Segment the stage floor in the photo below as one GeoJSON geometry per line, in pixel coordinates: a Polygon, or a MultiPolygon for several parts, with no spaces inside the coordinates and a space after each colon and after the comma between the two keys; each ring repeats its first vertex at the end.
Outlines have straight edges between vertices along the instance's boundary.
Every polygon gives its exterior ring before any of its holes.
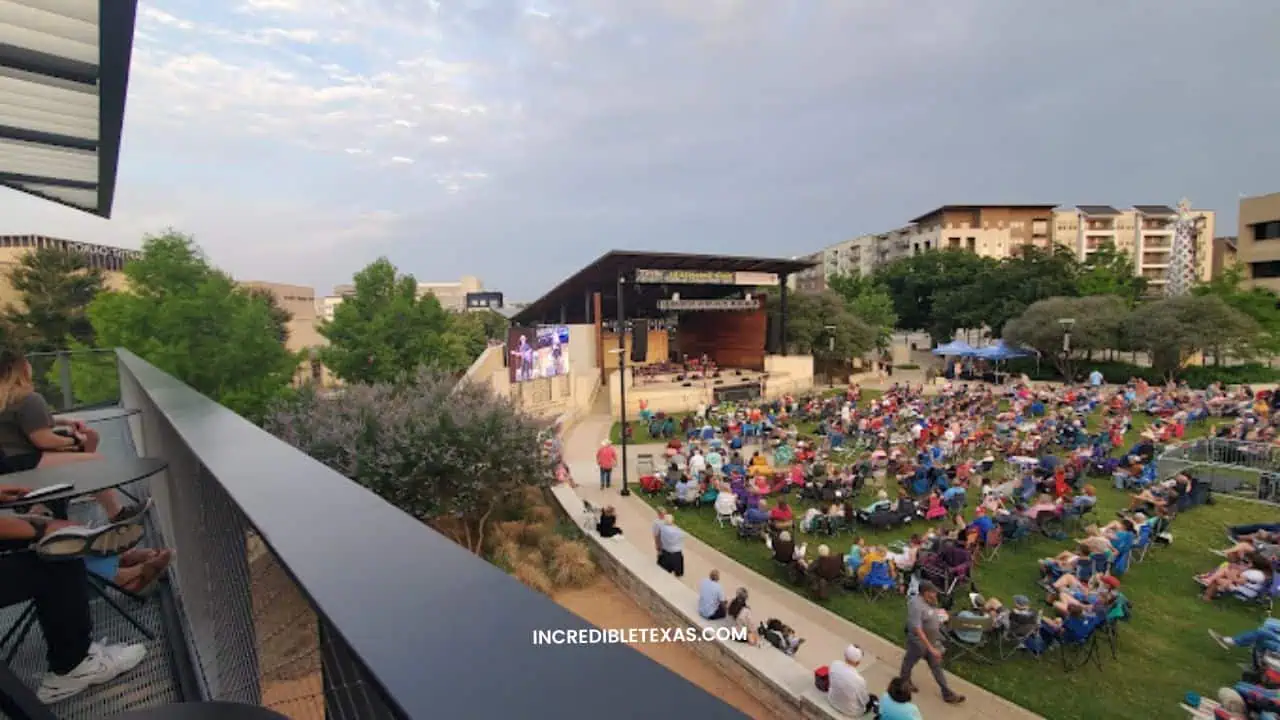
{"type": "Polygon", "coordinates": [[[739,386],[754,385],[758,386],[765,377],[765,373],[757,371],[741,369],[721,369],[718,377],[708,377],[698,378],[687,374],[682,381],[677,373],[665,373],[649,376],[637,376],[628,391],[642,394],[647,391],[662,392],[696,389],[715,390],[739,386]]]}

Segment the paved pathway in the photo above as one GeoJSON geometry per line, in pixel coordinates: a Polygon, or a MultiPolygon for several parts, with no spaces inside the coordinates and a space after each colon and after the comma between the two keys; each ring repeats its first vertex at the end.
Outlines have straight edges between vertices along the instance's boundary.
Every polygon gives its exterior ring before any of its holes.
{"type": "MultiPolygon", "coordinates": [[[[899,667],[903,650],[751,570],[690,536],[685,544],[685,584],[694,589],[713,567],[720,570],[722,584],[728,592],[740,586],[749,588],[753,618],[777,617],[792,626],[806,641],[795,658],[805,667],[817,667],[839,659],[848,643],[858,644],[869,656],[861,669],[873,693],[883,692],[899,667]]],[[[638,496],[619,497],[620,473],[615,471],[614,489],[601,492],[594,460],[595,451],[611,426],[610,418],[593,414],[572,427],[563,449],[581,497],[597,505],[612,504],[616,508],[625,539],[652,554],[651,524],[657,513],[638,496]]],[[[952,687],[969,698],[960,706],[945,705],[923,662],[916,670],[914,680],[923,690],[914,698],[926,719],[933,720],[1033,719],[1038,716],[952,675],[952,687]]],[[[633,467],[637,451],[652,451],[641,446],[629,448],[633,467]]],[[[758,652],[779,652],[770,646],[762,645],[758,652]]]]}

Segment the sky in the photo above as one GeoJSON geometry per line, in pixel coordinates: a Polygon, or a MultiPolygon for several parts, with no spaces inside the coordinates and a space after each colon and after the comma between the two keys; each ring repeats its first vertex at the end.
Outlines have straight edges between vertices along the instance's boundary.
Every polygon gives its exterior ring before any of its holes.
{"type": "Polygon", "coordinates": [[[1185,196],[1198,208],[1218,210],[1218,234],[1235,234],[1238,198],[1279,191],[1280,54],[1273,3],[1262,0],[1077,0],[1069,4],[1004,0],[464,0],[141,0],[114,213],[107,221],[0,188],[0,233],[43,234],[131,248],[170,227],[193,235],[214,263],[240,278],[311,285],[323,294],[381,255],[425,283],[475,275],[513,300],[532,300],[610,248],[792,257],[859,234],[889,230],[944,203],[1175,204],[1185,196]]]}

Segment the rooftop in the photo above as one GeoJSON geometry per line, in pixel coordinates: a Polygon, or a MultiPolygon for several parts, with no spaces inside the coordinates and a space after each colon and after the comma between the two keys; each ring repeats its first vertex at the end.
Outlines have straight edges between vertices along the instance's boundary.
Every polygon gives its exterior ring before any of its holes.
{"type": "Polygon", "coordinates": [[[0,150],[0,185],[106,218],[112,210],[133,39],[137,0],[57,0],[5,0],[0,20],[0,150]]]}
{"type": "Polygon", "coordinates": [[[1052,210],[1057,207],[1056,204],[999,204],[977,205],[943,205],[910,221],[913,225],[947,211],[968,212],[989,209],[1034,210],[1052,210]]]}
{"type": "Polygon", "coordinates": [[[1111,206],[1105,205],[1078,205],[1077,209],[1084,214],[1089,215],[1119,215],[1120,211],[1111,206]]]}
{"type": "Polygon", "coordinates": [[[1133,205],[1134,209],[1140,213],[1145,215],[1160,216],[1173,216],[1178,213],[1171,207],[1164,205],[1133,205]]]}
{"type": "Polygon", "coordinates": [[[512,322],[518,325],[536,321],[557,307],[572,302],[577,307],[584,303],[588,293],[616,288],[619,278],[643,270],[704,272],[709,273],[760,273],[777,275],[798,273],[811,267],[816,263],[808,260],[699,254],[626,251],[610,251],[560,283],[542,297],[528,304],[512,317],[512,322]]]}

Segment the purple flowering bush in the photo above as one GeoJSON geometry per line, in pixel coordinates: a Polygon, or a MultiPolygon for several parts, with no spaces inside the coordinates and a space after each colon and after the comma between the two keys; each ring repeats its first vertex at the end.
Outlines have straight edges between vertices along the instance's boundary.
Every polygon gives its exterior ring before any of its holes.
{"type": "Polygon", "coordinates": [[[484,386],[458,383],[450,374],[425,369],[403,383],[351,384],[332,396],[308,390],[273,408],[263,425],[271,433],[374,492],[396,506],[449,535],[477,555],[486,548],[486,533],[492,523],[510,515],[514,503],[522,503],[529,495],[526,489],[549,485],[552,468],[539,443],[539,423],[484,386]]]}

